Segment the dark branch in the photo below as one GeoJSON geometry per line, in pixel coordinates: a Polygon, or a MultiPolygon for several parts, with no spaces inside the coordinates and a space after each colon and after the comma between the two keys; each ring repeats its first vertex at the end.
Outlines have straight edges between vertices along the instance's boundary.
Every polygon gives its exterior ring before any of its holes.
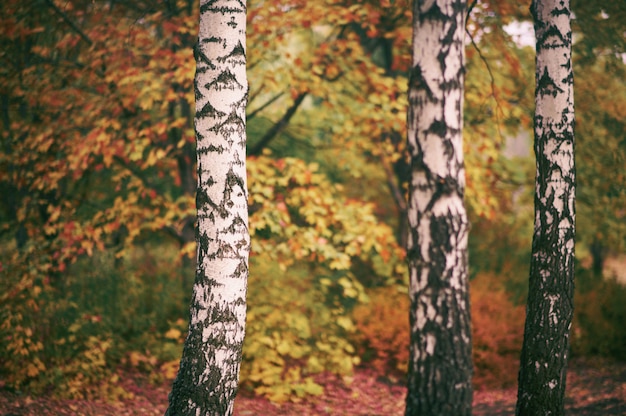
{"type": "Polygon", "coordinates": [[[93,42],[65,13],[60,9],[56,6],[52,0],[46,0],[46,2],[64,21],[66,23],[90,46],[94,43],[93,42]]]}
{"type": "Polygon", "coordinates": [[[178,231],[172,226],[166,226],[161,228],[161,229],[165,234],[170,236],[171,237],[181,246],[186,242],[183,237],[181,233],[178,231]]]}
{"type": "Polygon", "coordinates": [[[499,112],[503,112],[499,101],[496,92],[495,82],[495,78],[492,71],[490,66],[486,58],[472,36],[468,29],[466,27],[466,32],[470,38],[472,44],[481,59],[485,65],[489,74],[490,78],[491,93],[493,97],[496,104],[496,110],[495,114],[496,118],[496,126],[498,131],[498,135],[501,140],[503,140],[503,137],[500,126],[499,112]]]}
{"type": "Polygon", "coordinates": [[[280,93],[273,97],[265,103],[255,110],[247,115],[247,120],[249,121],[253,119],[258,113],[262,111],[274,102],[279,98],[284,95],[284,92],[280,92],[280,93]]]}
{"type": "Polygon", "coordinates": [[[130,163],[128,163],[122,158],[117,155],[113,156],[113,160],[121,166],[131,172],[134,176],[140,180],[145,187],[150,189],[157,190],[157,187],[152,184],[150,180],[141,172],[141,170],[134,166],[130,163]]]}
{"type": "Polygon", "coordinates": [[[385,172],[388,186],[393,197],[399,210],[404,213],[407,212],[407,202],[404,193],[397,183],[395,174],[389,165],[385,155],[381,154],[379,158],[385,172]]]}
{"type": "Polygon", "coordinates": [[[277,123],[272,126],[260,140],[249,150],[248,155],[254,156],[259,155],[271,140],[275,137],[286,127],[293,116],[308,93],[305,92],[298,95],[291,106],[277,123]]]}
{"type": "Polygon", "coordinates": [[[465,21],[466,25],[469,20],[470,15],[477,3],[477,0],[473,0],[471,4],[469,5],[467,10],[466,17],[465,21]]]}
{"type": "Polygon", "coordinates": [[[263,91],[265,87],[265,84],[262,84],[253,94],[249,89],[249,93],[247,105],[249,106],[263,91]]]}

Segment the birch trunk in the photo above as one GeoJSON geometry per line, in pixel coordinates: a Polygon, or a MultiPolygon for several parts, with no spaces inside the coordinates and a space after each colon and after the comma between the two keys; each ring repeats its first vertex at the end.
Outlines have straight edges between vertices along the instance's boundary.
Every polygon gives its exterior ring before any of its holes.
{"type": "Polygon", "coordinates": [[[472,370],[470,317],[467,264],[468,221],[464,204],[465,178],[462,139],[464,68],[464,35],[466,4],[465,0],[415,0],[413,12],[413,63],[409,84],[408,147],[411,157],[411,172],[408,214],[410,229],[407,255],[409,264],[411,309],[410,314],[411,336],[406,415],[470,415],[472,402],[472,370]]]}
{"type": "Polygon", "coordinates": [[[531,7],[536,33],[536,105],[534,127],[536,166],[535,219],[524,341],[521,357],[516,415],[564,415],[564,399],[573,307],[574,279],[573,275],[575,224],[574,108],[572,63],[571,58],[572,39],[569,0],[534,0],[531,7]]]}
{"type": "Polygon", "coordinates": [[[246,6],[243,0],[201,0],[199,34],[195,52],[197,67],[195,76],[197,167],[198,178],[196,199],[198,222],[196,235],[197,245],[197,268],[190,309],[189,331],[185,344],[178,374],[169,397],[169,407],[165,415],[231,415],[237,390],[245,327],[249,246],[246,171],[246,149],[245,112],[247,100],[246,56],[245,51],[246,6]]]}

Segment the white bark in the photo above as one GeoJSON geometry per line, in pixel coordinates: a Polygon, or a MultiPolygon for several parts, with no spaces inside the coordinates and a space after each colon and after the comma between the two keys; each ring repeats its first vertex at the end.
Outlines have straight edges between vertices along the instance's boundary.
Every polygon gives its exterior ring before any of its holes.
{"type": "Polygon", "coordinates": [[[569,344],[569,336],[573,313],[573,273],[575,226],[574,112],[572,64],[571,60],[572,44],[569,0],[534,0],[531,9],[535,22],[536,46],[536,77],[535,142],[536,168],[535,223],[532,252],[526,322],[520,369],[517,410],[517,415],[564,415],[564,397],[569,344]]]}
{"type": "Polygon", "coordinates": [[[465,178],[462,136],[463,119],[464,35],[465,1],[443,0],[415,0],[414,5],[413,28],[413,64],[409,85],[408,148],[411,155],[411,173],[408,214],[410,229],[407,250],[409,264],[411,308],[411,346],[406,415],[426,414],[435,415],[451,414],[468,416],[471,412],[472,390],[471,384],[472,368],[467,263],[468,223],[464,202],[465,178]]]}
{"type": "Polygon", "coordinates": [[[195,126],[196,130],[198,173],[197,204],[198,213],[197,250],[197,269],[190,311],[190,324],[179,372],[170,395],[169,415],[231,415],[239,378],[239,371],[245,328],[249,242],[246,172],[246,149],[245,114],[248,88],[247,84],[245,48],[246,10],[245,2],[238,0],[201,0],[200,5],[200,22],[198,44],[195,52],[197,67],[195,82],[196,110],[195,126]]]}

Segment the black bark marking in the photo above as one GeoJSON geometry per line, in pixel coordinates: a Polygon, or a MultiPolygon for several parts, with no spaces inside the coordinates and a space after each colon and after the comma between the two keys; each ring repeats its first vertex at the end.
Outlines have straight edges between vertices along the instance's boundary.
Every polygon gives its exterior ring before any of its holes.
{"type": "Polygon", "coordinates": [[[543,49],[553,49],[567,47],[570,45],[570,40],[559,31],[557,27],[553,26],[549,26],[547,30],[543,31],[541,37],[537,41],[536,48],[538,52],[543,49]]]}
{"type": "MultiPolygon", "coordinates": [[[[244,277],[248,275],[248,266],[246,262],[242,259],[239,264],[230,277],[233,278],[239,278],[244,277]]],[[[249,243],[245,242],[247,246],[248,244],[249,243]]]]}
{"type": "Polygon", "coordinates": [[[431,124],[426,132],[427,133],[431,133],[436,135],[442,138],[443,139],[447,136],[448,127],[444,120],[434,120],[431,124]]]}
{"type": "MultiPolygon", "coordinates": [[[[444,14],[438,5],[436,1],[433,1],[431,7],[426,10],[421,10],[421,7],[417,9],[419,10],[418,17],[420,23],[424,23],[426,21],[440,21],[447,22],[450,18],[448,15],[444,14]]],[[[416,1],[416,4],[420,4],[422,2],[416,1]]]]}
{"type": "MultiPolygon", "coordinates": [[[[412,173],[421,172],[425,173],[428,180],[429,180],[431,176],[431,172],[427,167],[424,161],[424,153],[421,144],[420,140],[416,137],[408,141],[407,145],[411,158],[410,164],[412,173]]],[[[414,134],[418,135],[419,131],[414,134]]]]}
{"type": "MultiPolygon", "coordinates": [[[[574,78],[573,71],[570,70],[568,73],[567,77],[561,80],[562,83],[568,85],[570,85],[574,83],[574,78]]],[[[572,63],[568,62],[569,63],[563,66],[567,68],[565,69],[571,69],[571,64],[572,63]]]]}
{"type": "Polygon", "coordinates": [[[459,196],[462,200],[464,193],[464,189],[455,177],[448,175],[450,176],[443,177],[437,176],[433,184],[435,189],[431,198],[425,209],[425,213],[431,211],[433,207],[438,200],[444,196],[449,196],[455,194],[459,196]]]}
{"type": "Polygon", "coordinates": [[[225,70],[225,71],[221,73],[211,82],[205,85],[205,88],[210,89],[214,89],[218,91],[225,89],[234,90],[243,88],[241,84],[237,80],[235,76],[229,70],[225,70]]]}
{"type": "Polygon", "coordinates": [[[546,67],[544,71],[537,83],[538,93],[542,96],[549,95],[555,97],[559,94],[564,92],[555,82],[550,76],[546,67]]]}
{"type": "Polygon", "coordinates": [[[198,81],[197,77],[194,77],[194,90],[195,100],[197,101],[203,98],[203,96],[200,91],[199,84],[198,86],[198,81]]]}
{"type": "Polygon", "coordinates": [[[448,26],[448,30],[445,34],[441,40],[442,47],[437,57],[442,73],[444,72],[447,66],[445,60],[450,54],[450,49],[451,45],[455,42],[455,34],[457,30],[456,20],[447,18],[445,22],[448,26]]]}
{"type": "Polygon", "coordinates": [[[204,154],[213,153],[222,154],[227,150],[224,146],[220,145],[216,146],[213,144],[208,145],[210,146],[200,148],[197,150],[198,154],[204,154]]]}
{"type": "Polygon", "coordinates": [[[206,3],[200,7],[200,14],[204,13],[208,11],[213,13],[218,12],[222,14],[222,15],[234,13],[241,13],[246,11],[246,6],[244,2],[240,0],[236,0],[238,7],[233,7],[229,5],[234,1],[216,0],[211,0],[206,3]],[[217,3],[227,3],[221,5],[217,3]]]}
{"type": "Polygon", "coordinates": [[[562,7],[564,8],[556,8],[551,11],[551,15],[554,17],[557,17],[561,15],[570,16],[570,11],[568,8],[562,7]]]}
{"type": "MultiPolygon", "coordinates": [[[[423,75],[421,67],[417,65],[410,70],[409,79],[409,91],[418,91],[422,94],[425,94],[428,100],[432,101],[436,100],[432,91],[429,87],[427,81],[423,75]]],[[[408,99],[414,98],[410,94],[408,99]]]]}
{"type": "Polygon", "coordinates": [[[219,123],[214,126],[209,129],[229,139],[236,135],[240,137],[244,135],[246,127],[245,122],[239,115],[237,111],[232,111],[229,115],[223,122],[219,123]]]}
{"type": "Polygon", "coordinates": [[[227,39],[225,38],[219,38],[214,36],[210,36],[212,37],[202,39],[202,43],[222,43],[226,42],[227,39]]]}
{"type": "MultiPolygon", "coordinates": [[[[233,310],[231,310],[227,305],[222,308],[214,308],[209,315],[212,322],[217,322],[226,324],[231,323],[238,324],[238,319],[236,315],[233,310]]],[[[222,346],[229,345],[225,338],[222,338],[223,342],[222,346]]]]}
{"type": "Polygon", "coordinates": [[[238,101],[232,104],[231,105],[231,110],[234,111],[241,111],[241,113],[245,114],[248,98],[249,90],[249,86],[247,91],[245,95],[238,101]]]}
{"type": "Polygon", "coordinates": [[[201,109],[196,112],[196,118],[203,118],[207,116],[216,117],[222,117],[226,115],[226,113],[216,109],[211,103],[207,101],[207,102],[201,109]]]}
{"type": "MultiPolygon", "coordinates": [[[[428,286],[436,292],[448,286],[448,280],[449,276],[445,274],[446,268],[446,258],[453,248],[450,241],[451,231],[448,220],[445,216],[439,217],[431,216],[430,221],[430,228],[431,244],[429,248],[430,268],[428,278],[428,286]]],[[[448,274],[452,271],[448,269],[448,274]]]]}
{"type": "Polygon", "coordinates": [[[209,208],[214,209],[218,206],[212,201],[204,187],[199,187],[196,193],[196,201],[197,207],[205,211],[209,208]]]}
{"type": "Polygon", "coordinates": [[[461,70],[459,74],[454,78],[445,81],[440,84],[440,89],[445,92],[453,91],[458,90],[463,87],[462,79],[464,75],[464,70],[461,70]]]}
{"type": "Polygon", "coordinates": [[[212,70],[216,70],[217,68],[208,58],[202,51],[198,43],[196,43],[193,49],[194,57],[197,62],[196,71],[201,73],[206,71],[208,69],[212,70]],[[200,64],[205,64],[203,65],[200,64]]]}
{"type": "Polygon", "coordinates": [[[226,178],[226,182],[224,190],[224,201],[231,205],[233,204],[233,196],[238,196],[245,199],[247,204],[247,198],[245,190],[245,180],[233,172],[232,167],[227,174],[226,178]]]}
{"type": "Polygon", "coordinates": [[[204,257],[209,255],[209,246],[212,241],[215,241],[206,234],[206,232],[204,232],[199,235],[198,243],[199,245],[199,255],[200,259],[204,258],[204,257]]]}
{"type": "Polygon", "coordinates": [[[228,61],[232,63],[241,64],[245,64],[245,50],[241,42],[239,42],[228,55],[221,57],[217,57],[217,61],[222,63],[228,61]]]}
{"type": "Polygon", "coordinates": [[[212,37],[202,39],[201,42],[202,43],[220,43],[224,49],[227,45],[227,39],[225,38],[219,38],[214,36],[210,36],[212,37]]]}
{"type": "Polygon", "coordinates": [[[235,234],[238,233],[238,230],[247,228],[242,218],[238,216],[236,216],[228,227],[226,227],[223,231],[231,234],[235,234]]]}

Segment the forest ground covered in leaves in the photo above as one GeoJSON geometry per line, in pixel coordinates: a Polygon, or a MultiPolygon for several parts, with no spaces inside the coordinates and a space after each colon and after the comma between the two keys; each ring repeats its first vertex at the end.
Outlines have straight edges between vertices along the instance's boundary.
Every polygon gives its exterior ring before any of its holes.
{"type": "MultiPolygon", "coordinates": [[[[272,403],[267,400],[242,391],[236,400],[234,416],[273,415],[381,415],[403,415],[406,390],[401,380],[382,377],[372,370],[358,368],[348,385],[329,378],[320,383],[325,386],[325,392],[322,396],[308,398],[297,403],[290,402],[279,404],[272,403]]],[[[118,403],[109,403],[97,400],[92,401],[55,399],[43,396],[35,397],[21,395],[0,390],[0,414],[4,416],[50,416],[54,415],[91,416],[162,415],[167,406],[167,398],[171,380],[167,380],[159,385],[152,384],[141,374],[125,373],[123,384],[133,397],[118,403]]],[[[568,371],[568,386],[566,400],[566,414],[585,416],[626,415],[626,363],[619,363],[603,360],[573,360],[568,371]]],[[[505,389],[479,389],[474,392],[474,405],[473,414],[477,416],[508,416],[514,413],[517,390],[512,387],[505,389]]]]}

